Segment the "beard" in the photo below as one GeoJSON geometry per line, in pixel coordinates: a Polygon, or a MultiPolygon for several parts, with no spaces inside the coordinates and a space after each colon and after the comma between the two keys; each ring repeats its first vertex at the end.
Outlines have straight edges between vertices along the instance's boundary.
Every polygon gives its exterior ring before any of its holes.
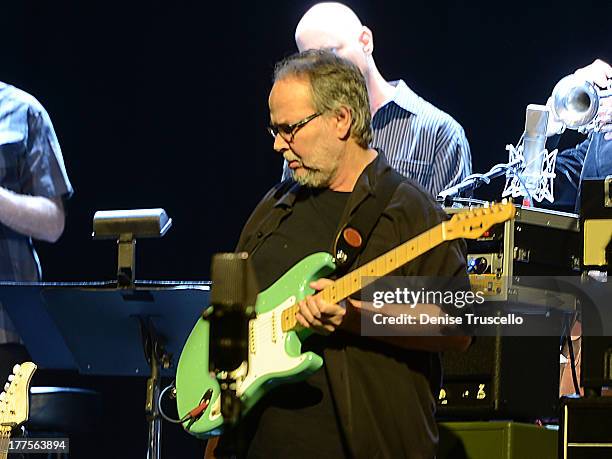
{"type": "Polygon", "coordinates": [[[312,188],[323,188],[328,187],[331,182],[332,178],[335,174],[337,169],[337,163],[329,170],[325,170],[315,167],[306,166],[301,159],[294,155],[290,154],[285,154],[284,157],[288,164],[291,162],[295,161],[299,164],[298,168],[290,169],[291,175],[292,177],[298,184],[312,188]]]}
{"type": "Polygon", "coordinates": [[[292,177],[298,184],[312,188],[325,188],[329,186],[332,178],[336,172],[336,168],[330,171],[325,171],[307,167],[302,164],[299,169],[294,169],[291,170],[292,177]],[[302,170],[298,176],[297,172],[298,170],[302,170]]]}

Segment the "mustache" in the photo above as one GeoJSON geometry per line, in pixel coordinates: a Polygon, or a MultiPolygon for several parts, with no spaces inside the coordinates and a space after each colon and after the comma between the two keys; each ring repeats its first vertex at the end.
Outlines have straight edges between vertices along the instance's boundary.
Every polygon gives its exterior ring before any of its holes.
{"type": "Polygon", "coordinates": [[[298,167],[306,169],[312,171],[318,171],[319,169],[310,165],[304,163],[300,157],[289,151],[290,152],[284,152],[283,157],[287,162],[288,165],[290,162],[295,161],[298,163],[298,167]]]}
{"type": "Polygon", "coordinates": [[[291,153],[285,153],[283,156],[287,163],[294,161],[297,161],[301,167],[302,165],[303,167],[303,163],[300,158],[295,155],[291,153]]]}

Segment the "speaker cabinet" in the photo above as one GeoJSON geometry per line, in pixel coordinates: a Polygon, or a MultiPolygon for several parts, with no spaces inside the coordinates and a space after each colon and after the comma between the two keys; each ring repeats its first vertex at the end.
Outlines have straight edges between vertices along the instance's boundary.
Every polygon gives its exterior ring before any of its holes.
{"type": "Polygon", "coordinates": [[[553,459],[557,457],[557,432],[543,427],[530,424],[502,421],[488,421],[486,422],[445,422],[439,423],[440,438],[437,459],[553,459]]]}
{"type": "Polygon", "coordinates": [[[438,397],[438,418],[451,420],[456,419],[504,419],[527,420],[552,418],[557,416],[559,387],[559,337],[495,337],[476,337],[471,347],[465,352],[446,352],[443,356],[443,386],[438,397]]]}
{"type": "Polygon", "coordinates": [[[612,397],[595,397],[591,398],[562,398],[559,443],[560,457],[567,459],[608,459],[612,457],[612,397]]]}
{"type": "Polygon", "coordinates": [[[600,392],[602,387],[612,385],[612,337],[608,336],[582,336],[582,342],[581,365],[582,385],[587,389],[591,389],[598,393],[600,392]]]}

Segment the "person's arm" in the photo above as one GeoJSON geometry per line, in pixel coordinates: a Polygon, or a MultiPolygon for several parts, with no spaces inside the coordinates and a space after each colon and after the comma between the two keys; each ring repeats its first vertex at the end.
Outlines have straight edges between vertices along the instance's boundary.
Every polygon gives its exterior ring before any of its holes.
{"type": "Polygon", "coordinates": [[[19,233],[41,240],[52,242],[57,241],[63,232],[65,221],[63,198],[69,198],[72,192],[72,188],[66,173],[60,146],[51,121],[47,112],[37,101],[30,101],[27,116],[27,131],[24,156],[20,159],[19,184],[11,189],[0,187],[0,223],[19,233]]]}
{"type": "Polygon", "coordinates": [[[436,148],[434,164],[433,165],[432,188],[431,192],[435,197],[441,191],[459,183],[466,177],[472,173],[472,164],[470,147],[463,128],[453,120],[448,123],[442,124],[439,129],[436,138],[436,148]]]}
{"type": "Polygon", "coordinates": [[[0,186],[0,222],[15,231],[40,240],[54,242],[58,240],[64,229],[65,215],[61,198],[50,198],[18,194],[0,186]]]}
{"type": "Polygon", "coordinates": [[[598,128],[600,132],[605,133],[604,138],[606,141],[612,140],[612,95],[601,99],[598,114],[599,123],[598,124],[598,128]]]}
{"type": "MultiPolygon", "coordinates": [[[[351,300],[346,302],[346,308],[336,304],[327,303],[320,297],[309,295],[299,303],[300,311],[296,314],[296,318],[300,325],[306,328],[311,328],[315,333],[327,334],[340,330],[356,335],[361,335],[361,326],[362,316],[374,314],[370,308],[362,308],[362,302],[351,300]]],[[[472,340],[470,336],[456,336],[440,335],[440,325],[425,325],[415,324],[409,336],[399,334],[392,336],[372,336],[371,338],[405,349],[429,351],[434,352],[453,350],[463,351],[468,348],[472,340]]],[[[445,315],[439,306],[432,304],[419,304],[412,312],[417,315],[425,314],[431,317],[445,315]]],[[[397,316],[406,310],[406,305],[397,305],[394,312],[393,305],[386,305],[386,316],[397,316]]],[[[318,281],[311,283],[310,287],[319,291],[333,283],[330,279],[319,279],[318,281]]]]}
{"type": "Polygon", "coordinates": [[[610,80],[612,80],[612,66],[600,59],[596,59],[594,62],[582,68],[578,69],[574,72],[576,76],[590,82],[603,89],[607,88],[610,84],[610,80]]]}

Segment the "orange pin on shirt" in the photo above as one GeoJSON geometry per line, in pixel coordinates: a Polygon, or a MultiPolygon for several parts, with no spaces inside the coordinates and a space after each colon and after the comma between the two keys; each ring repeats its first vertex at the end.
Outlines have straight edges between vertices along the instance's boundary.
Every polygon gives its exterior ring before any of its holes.
{"type": "Polygon", "coordinates": [[[363,241],[361,236],[359,232],[353,228],[348,227],[343,230],[343,237],[346,242],[352,247],[356,248],[361,247],[363,241]]]}

